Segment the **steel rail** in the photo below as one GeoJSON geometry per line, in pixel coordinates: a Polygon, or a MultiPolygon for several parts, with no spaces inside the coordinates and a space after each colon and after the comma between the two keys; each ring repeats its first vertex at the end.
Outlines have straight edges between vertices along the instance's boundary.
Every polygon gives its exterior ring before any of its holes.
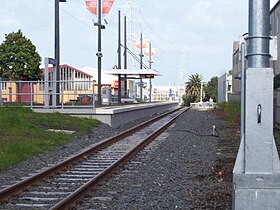
{"type": "Polygon", "coordinates": [[[50,210],[60,210],[67,209],[70,207],[82,197],[90,191],[94,189],[98,184],[109,176],[118,168],[125,163],[131,159],[140,151],[145,147],[152,141],[167,129],[181,114],[188,110],[189,109],[185,109],[184,111],[175,116],[166,123],[163,125],[158,129],[147,137],[145,138],[137,145],[127,153],[124,155],[114,163],[98,175],[79,188],[68,196],[62,200],[52,207],[51,206],[50,210]]]}
{"type": "Polygon", "coordinates": [[[168,115],[177,111],[182,108],[178,108],[165,113],[164,113],[133,127],[132,128],[122,132],[119,134],[110,138],[108,138],[99,142],[95,144],[91,147],[53,166],[32,176],[14,184],[8,187],[1,190],[0,191],[0,201],[6,200],[13,195],[19,193],[38,182],[43,180],[66,168],[67,167],[82,159],[86,156],[93,153],[98,151],[103,148],[120,140],[130,135],[135,132],[136,132],[158,120],[168,115]]]}

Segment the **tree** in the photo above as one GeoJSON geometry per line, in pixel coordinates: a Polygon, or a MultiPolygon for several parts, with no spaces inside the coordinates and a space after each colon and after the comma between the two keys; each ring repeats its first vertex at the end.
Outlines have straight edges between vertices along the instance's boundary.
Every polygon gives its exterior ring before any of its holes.
{"type": "Polygon", "coordinates": [[[185,91],[187,96],[188,96],[192,99],[189,101],[194,102],[198,98],[200,98],[196,96],[199,96],[201,87],[201,83],[203,79],[202,75],[200,75],[196,73],[197,74],[190,75],[186,84],[185,91]]]}
{"type": "Polygon", "coordinates": [[[13,32],[5,35],[5,39],[0,46],[0,77],[6,78],[14,80],[33,81],[40,80],[42,75],[39,67],[41,60],[40,55],[36,52],[36,48],[29,39],[26,38],[20,30],[17,32],[13,32]]]}
{"type": "Polygon", "coordinates": [[[205,98],[207,101],[211,98],[215,101],[217,101],[218,89],[218,77],[212,77],[210,81],[209,81],[204,89],[205,91],[205,98]]]}
{"type": "MultiPolygon", "coordinates": [[[[5,78],[12,80],[31,81],[36,81],[40,80],[42,76],[41,71],[39,67],[41,60],[41,58],[37,51],[36,53],[36,48],[29,39],[26,38],[20,30],[17,32],[13,32],[5,35],[5,39],[0,46],[0,77],[5,78]]],[[[17,89],[17,93],[21,93],[23,88],[25,84],[23,83],[16,83],[17,89]]],[[[21,103],[21,96],[22,95],[18,94],[18,99],[21,103]]]]}

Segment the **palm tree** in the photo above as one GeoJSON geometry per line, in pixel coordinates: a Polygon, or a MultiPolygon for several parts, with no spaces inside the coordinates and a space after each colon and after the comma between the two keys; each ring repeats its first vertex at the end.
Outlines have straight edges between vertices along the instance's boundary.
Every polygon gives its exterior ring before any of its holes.
{"type": "Polygon", "coordinates": [[[198,98],[196,97],[199,96],[201,87],[201,83],[203,79],[202,75],[199,75],[197,72],[196,74],[190,75],[188,79],[188,82],[186,82],[186,86],[185,89],[186,95],[188,95],[190,97],[198,98]]]}

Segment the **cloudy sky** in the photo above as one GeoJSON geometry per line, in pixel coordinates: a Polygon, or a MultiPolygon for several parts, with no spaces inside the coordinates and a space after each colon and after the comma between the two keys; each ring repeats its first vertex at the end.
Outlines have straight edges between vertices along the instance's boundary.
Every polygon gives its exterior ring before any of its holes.
{"type": "MultiPolygon", "coordinates": [[[[133,8],[124,10],[125,0],[116,0],[110,13],[105,18],[108,24],[102,32],[103,64],[103,69],[110,69],[117,63],[117,13],[120,8],[122,15],[133,16],[127,22],[132,25],[131,31],[134,38],[139,38],[141,30],[143,34],[143,38],[152,40],[152,46],[159,49],[154,59],[153,67],[163,75],[154,80],[154,84],[159,85],[177,84],[178,67],[184,62],[186,66],[186,77],[195,73],[202,74],[205,81],[209,81],[212,76],[219,76],[231,69],[232,61],[232,42],[239,39],[239,36],[247,32],[248,1],[244,0],[178,0],[174,1],[166,0],[132,0],[133,8]],[[181,63],[182,55],[186,55],[181,63]]],[[[5,34],[21,29],[26,37],[30,39],[36,46],[41,57],[54,57],[54,0],[1,0],[0,15],[0,43],[4,40],[5,34]]],[[[65,63],[77,68],[88,66],[96,67],[97,34],[96,27],[93,26],[93,22],[96,17],[87,10],[83,0],[67,0],[67,3],[60,3],[61,43],[61,63],[65,63]]],[[[277,0],[271,0],[271,7],[275,4],[277,0]]],[[[147,58],[143,58],[147,65],[147,58]]],[[[135,49],[135,53],[140,54],[135,49]]],[[[136,63],[136,67],[140,66],[136,63]]]]}

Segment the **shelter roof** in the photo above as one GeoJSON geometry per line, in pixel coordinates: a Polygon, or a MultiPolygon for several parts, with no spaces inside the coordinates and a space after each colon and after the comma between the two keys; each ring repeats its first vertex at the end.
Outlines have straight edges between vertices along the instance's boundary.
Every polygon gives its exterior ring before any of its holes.
{"type": "Polygon", "coordinates": [[[148,78],[156,76],[161,76],[159,72],[153,69],[113,69],[111,70],[107,70],[107,74],[116,75],[116,76],[121,75],[138,76],[140,78],[148,78]]]}

